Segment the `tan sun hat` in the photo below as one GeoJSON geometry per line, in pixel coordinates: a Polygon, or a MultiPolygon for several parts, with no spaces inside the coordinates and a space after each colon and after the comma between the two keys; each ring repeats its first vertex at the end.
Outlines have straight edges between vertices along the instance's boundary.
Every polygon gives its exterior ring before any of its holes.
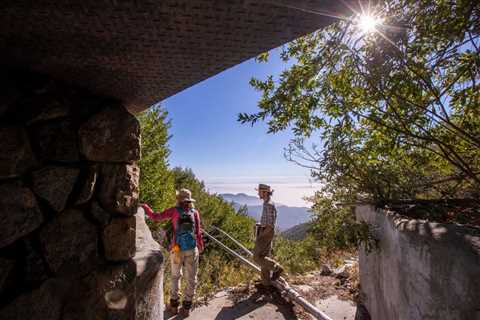
{"type": "Polygon", "coordinates": [[[190,190],[183,188],[184,189],[180,189],[176,194],[176,197],[178,202],[194,202],[197,201],[190,196],[192,195],[190,190]]]}
{"type": "Polygon", "coordinates": [[[263,184],[259,184],[257,189],[256,187],[255,190],[260,191],[262,191],[273,192],[273,191],[269,185],[263,184]]]}

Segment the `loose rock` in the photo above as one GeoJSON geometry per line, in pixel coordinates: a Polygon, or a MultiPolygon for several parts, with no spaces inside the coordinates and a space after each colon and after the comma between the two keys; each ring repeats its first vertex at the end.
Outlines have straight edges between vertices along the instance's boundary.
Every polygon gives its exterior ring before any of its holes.
{"type": "Polygon", "coordinates": [[[36,161],[30,145],[26,131],[23,128],[15,126],[9,126],[0,128],[0,178],[8,178],[20,176],[36,165],[36,161]]]}
{"type": "Polygon", "coordinates": [[[27,188],[22,186],[18,183],[8,183],[0,185],[0,222],[0,249],[14,242],[39,227],[43,220],[43,217],[33,193],[27,188]]]}
{"type": "Polygon", "coordinates": [[[63,212],[40,231],[40,240],[44,249],[44,255],[50,267],[55,273],[62,274],[85,274],[94,268],[97,255],[97,232],[96,227],[87,220],[80,210],[70,209],[63,212]]]}
{"type": "Polygon", "coordinates": [[[138,120],[123,107],[119,106],[117,107],[110,107],[95,115],[82,125],[79,131],[80,145],[81,151],[87,159],[94,161],[107,162],[132,162],[140,159],[140,126],[138,120]]]}
{"type": "Polygon", "coordinates": [[[139,167],[135,164],[103,164],[101,171],[101,180],[98,197],[102,207],[108,210],[108,211],[125,215],[132,215],[137,211],[139,192],[139,167]]]}
{"type": "Polygon", "coordinates": [[[68,197],[73,189],[75,182],[79,174],[79,169],[75,168],[58,167],[50,166],[34,172],[33,175],[33,190],[38,196],[46,200],[55,211],[60,212],[65,208],[68,198],[68,197]]]}

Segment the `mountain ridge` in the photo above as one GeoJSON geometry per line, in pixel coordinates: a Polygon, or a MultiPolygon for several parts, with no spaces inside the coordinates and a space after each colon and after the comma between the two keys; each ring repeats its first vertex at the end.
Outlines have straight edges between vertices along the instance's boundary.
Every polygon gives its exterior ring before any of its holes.
{"type": "MultiPolygon", "coordinates": [[[[277,227],[282,231],[306,222],[310,220],[310,209],[306,207],[292,207],[273,201],[277,209],[277,227]]],[[[231,202],[235,209],[238,210],[245,205],[247,205],[247,214],[258,221],[260,219],[263,207],[263,201],[257,197],[252,196],[244,193],[239,193],[235,194],[231,193],[224,193],[218,195],[228,202],[231,202]]]]}

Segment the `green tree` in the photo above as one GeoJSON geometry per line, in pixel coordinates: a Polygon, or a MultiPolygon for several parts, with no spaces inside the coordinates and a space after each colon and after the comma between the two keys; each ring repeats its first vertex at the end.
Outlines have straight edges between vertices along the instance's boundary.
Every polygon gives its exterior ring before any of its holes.
{"type": "MultiPolygon", "coordinates": [[[[477,198],[480,185],[480,93],[478,86],[480,75],[480,1],[395,0],[383,2],[370,13],[382,19],[375,32],[366,34],[360,31],[357,17],[341,20],[334,24],[290,43],[282,53],[282,59],[294,62],[277,80],[270,76],[266,80],[252,79],[250,84],[262,93],[257,114],[239,114],[239,120],[244,123],[267,121],[270,133],[292,128],[296,138],[286,151],[287,158],[312,169],[312,174],[326,186],[319,195],[332,199],[344,200],[368,199],[380,202],[397,199],[466,197],[477,198]],[[318,137],[319,143],[310,147],[305,145],[305,138],[318,137]]],[[[264,61],[268,58],[263,54],[258,60],[264,61]]]]}
{"type": "Polygon", "coordinates": [[[192,191],[192,196],[196,201],[195,205],[201,214],[203,226],[207,228],[212,225],[220,228],[233,236],[238,240],[248,246],[253,246],[252,238],[255,222],[252,218],[245,214],[240,214],[235,210],[233,206],[218,195],[209,193],[206,189],[204,183],[198,180],[191,169],[173,168],[173,172],[175,179],[175,185],[177,189],[186,188],[192,191]]]}
{"type": "Polygon", "coordinates": [[[142,135],[142,158],[139,163],[140,169],[140,202],[149,204],[157,210],[162,210],[175,204],[175,197],[174,174],[169,170],[168,163],[168,157],[170,153],[168,146],[170,122],[167,119],[168,113],[158,105],[142,113],[138,117],[140,122],[142,135]]]}

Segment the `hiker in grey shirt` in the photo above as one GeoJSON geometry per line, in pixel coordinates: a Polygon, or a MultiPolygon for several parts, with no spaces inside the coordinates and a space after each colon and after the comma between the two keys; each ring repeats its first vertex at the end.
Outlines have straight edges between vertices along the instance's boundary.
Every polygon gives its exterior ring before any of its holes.
{"type": "Polygon", "coordinates": [[[283,270],[283,268],[274,260],[268,256],[271,254],[272,244],[275,232],[275,225],[277,216],[277,212],[275,206],[271,200],[271,198],[273,191],[269,185],[259,183],[258,192],[259,197],[264,201],[262,214],[260,222],[257,226],[256,238],[254,252],[254,260],[261,268],[261,272],[262,284],[266,287],[270,286],[270,281],[278,279],[283,270]]]}

